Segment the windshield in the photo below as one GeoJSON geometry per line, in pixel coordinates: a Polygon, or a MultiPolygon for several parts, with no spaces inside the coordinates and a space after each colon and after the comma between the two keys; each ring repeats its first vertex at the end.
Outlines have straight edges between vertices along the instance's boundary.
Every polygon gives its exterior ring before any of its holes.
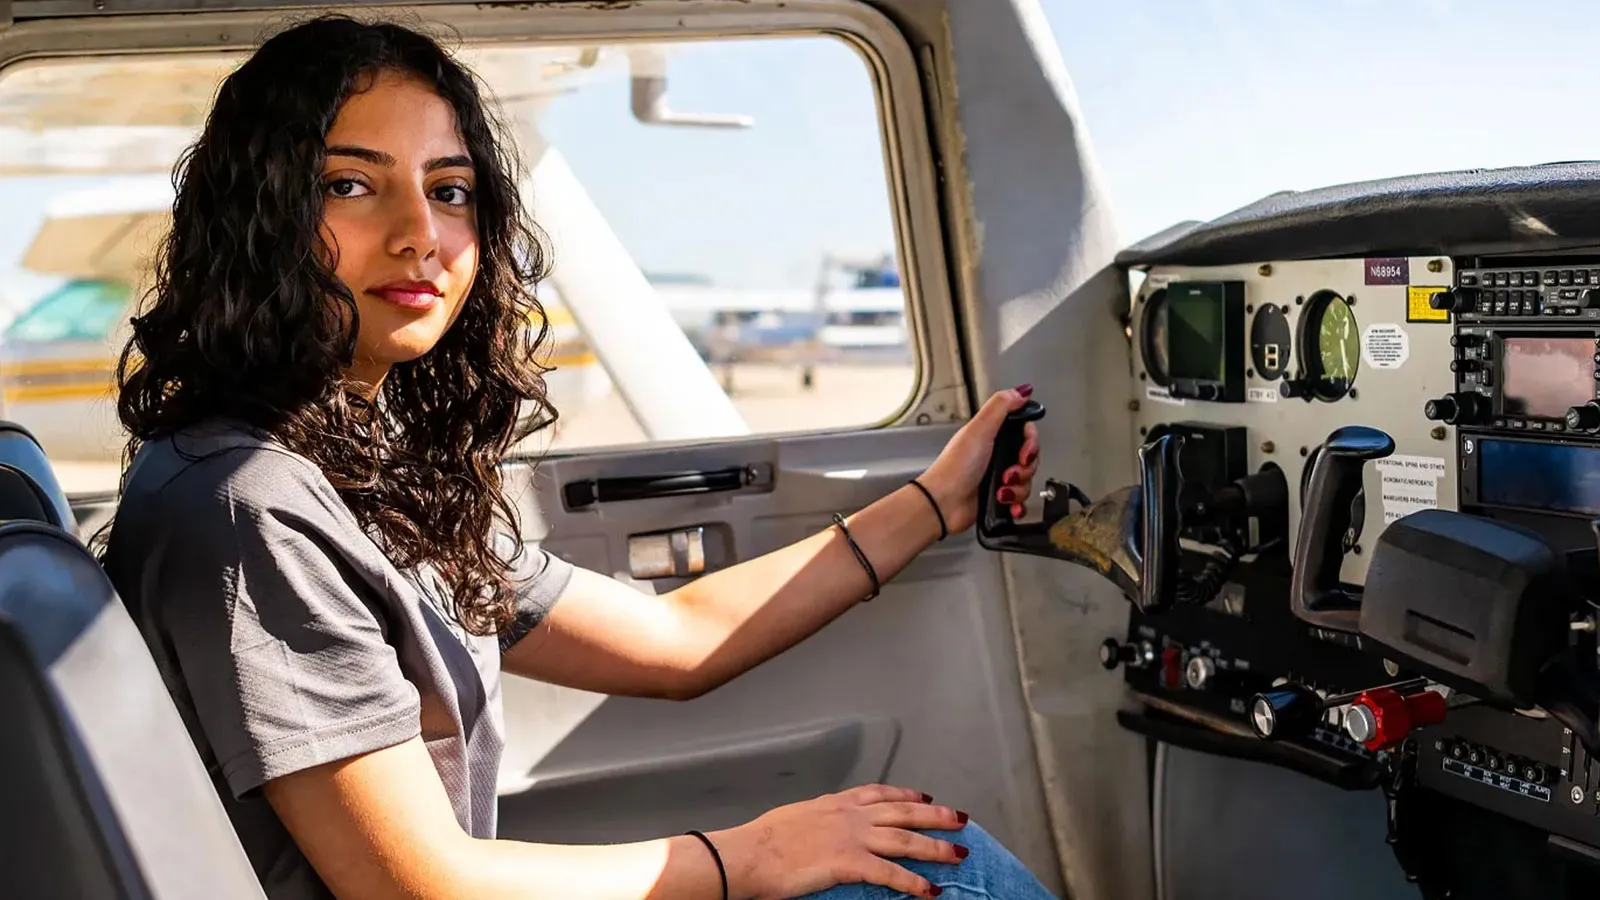
{"type": "Polygon", "coordinates": [[[6,332],[7,341],[40,342],[102,340],[108,338],[124,315],[131,295],[131,289],[127,284],[98,281],[74,281],[66,284],[44,298],[15,320],[6,332]]]}
{"type": "Polygon", "coordinates": [[[1600,156],[1600,124],[1588,113],[1586,89],[1600,69],[1582,49],[1600,30],[1593,4],[1579,0],[1127,0],[1113,4],[1077,0],[1042,0],[1083,114],[1125,242],[1138,240],[1185,219],[1208,220],[1276,192],[1416,173],[1591,159],[1600,156]]]}

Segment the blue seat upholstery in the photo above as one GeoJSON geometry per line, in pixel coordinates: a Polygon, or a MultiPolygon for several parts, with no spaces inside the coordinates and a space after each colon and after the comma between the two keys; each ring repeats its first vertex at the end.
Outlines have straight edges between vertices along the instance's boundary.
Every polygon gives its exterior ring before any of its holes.
{"type": "Polygon", "coordinates": [[[141,636],[96,560],[70,531],[74,519],[46,458],[24,428],[0,421],[0,786],[0,872],[5,873],[4,897],[19,900],[72,897],[87,900],[199,900],[203,898],[263,898],[262,891],[141,636]]]}

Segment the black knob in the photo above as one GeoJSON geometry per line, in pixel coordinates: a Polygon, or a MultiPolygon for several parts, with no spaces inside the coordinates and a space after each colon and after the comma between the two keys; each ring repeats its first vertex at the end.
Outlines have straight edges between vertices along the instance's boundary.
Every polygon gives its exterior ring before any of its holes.
{"type": "Polygon", "coordinates": [[[1600,402],[1592,401],[1585,404],[1569,408],[1566,414],[1566,424],[1569,431],[1595,432],[1600,429],[1600,402]]]}
{"type": "Polygon", "coordinates": [[[1460,348],[1470,348],[1479,346],[1484,343],[1484,336],[1475,334],[1457,334],[1450,337],[1450,346],[1460,348]]]}
{"type": "Polygon", "coordinates": [[[1321,697],[1314,691],[1302,685],[1284,684],[1271,690],[1256,694],[1251,700],[1251,722],[1256,735],[1265,740],[1277,740],[1308,735],[1324,715],[1324,705],[1321,697]]]}
{"type": "Polygon", "coordinates": [[[1220,395],[1220,391],[1217,385],[1203,384],[1198,386],[1197,392],[1198,398],[1203,401],[1215,401],[1220,395]]]}
{"type": "Polygon", "coordinates": [[[1589,288],[1582,291],[1580,295],[1580,303],[1583,308],[1592,309],[1600,308],[1600,288],[1589,288]]]}
{"type": "Polygon", "coordinates": [[[1465,391],[1453,393],[1427,401],[1424,410],[1425,415],[1429,420],[1441,421],[1451,424],[1472,424],[1481,420],[1485,411],[1486,401],[1482,395],[1474,392],[1465,391]]]}
{"type": "Polygon", "coordinates": [[[1450,366],[1451,371],[1457,373],[1468,373],[1477,372],[1483,369],[1483,364],[1480,360],[1462,359],[1451,361],[1450,366]]]}
{"type": "Polygon", "coordinates": [[[1107,670],[1113,670],[1120,664],[1130,668],[1142,668],[1154,661],[1154,649],[1147,643],[1122,643],[1113,638],[1107,638],[1102,644],[1100,653],[1101,665],[1107,670]]]}
{"type": "Polygon", "coordinates": [[[1446,291],[1433,294],[1430,298],[1430,306],[1436,310],[1447,310],[1453,312],[1460,312],[1471,311],[1476,305],[1478,292],[1476,288],[1459,287],[1451,291],[1446,291]]]}

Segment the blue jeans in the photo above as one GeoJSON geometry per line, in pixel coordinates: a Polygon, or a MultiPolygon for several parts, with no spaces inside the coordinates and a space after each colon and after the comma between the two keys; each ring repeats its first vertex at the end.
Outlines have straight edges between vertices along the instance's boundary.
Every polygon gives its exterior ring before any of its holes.
{"type": "MultiPolygon", "coordinates": [[[[922,833],[968,847],[970,855],[958,865],[899,859],[893,861],[943,889],[941,900],[1057,900],[1013,854],[975,823],[970,823],[958,831],[927,831],[922,833]]],[[[802,900],[902,900],[911,896],[882,886],[865,884],[846,884],[808,895],[802,900]]]]}

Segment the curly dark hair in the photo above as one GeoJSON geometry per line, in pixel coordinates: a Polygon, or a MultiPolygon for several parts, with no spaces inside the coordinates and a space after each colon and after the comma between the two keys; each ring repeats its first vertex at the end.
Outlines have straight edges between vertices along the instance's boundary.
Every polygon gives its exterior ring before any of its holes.
{"type": "Polygon", "coordinates": [[[517,187],[520,164],[474,75],[428,35],[396,24],[328,15],[294,25],[270,38],[223,82],[202,132],[175,168],[172,229],[158,249],[154,284],[118,363],[119,417],[131,435],[125,452],[130,460],[142,443],[220,416],[242,421],[315,463],[398,568],[432,564],[451,590],[454,616],[473,634],[502,633],[512,621],[514,597],[506,561],[494,548],[497,531],[521,540],[514,510],[502,491],[498,465],[514,439],[526,403],[547,423],[552,419],[536,351],[550,330],[533,288],[548,272],[544,236],[524,210],[517,187]],[[420,78],[450,104],[475,167],[480,268],[457,319],[432,350],[417,360],[394,366],[370,403],[344,377],[353,359],[358,314],[352,292],[334,275],[334,250],[322,238],[324,139],[345,99],[388,71],[420,78]]]}

